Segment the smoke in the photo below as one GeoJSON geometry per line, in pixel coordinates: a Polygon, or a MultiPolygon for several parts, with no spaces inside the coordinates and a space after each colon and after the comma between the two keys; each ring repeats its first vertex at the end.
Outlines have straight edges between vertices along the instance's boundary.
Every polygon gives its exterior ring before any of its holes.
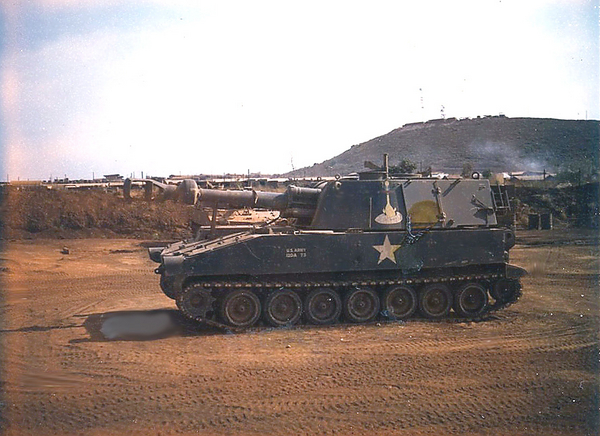
{"type": "Polygon", "coordinates": [[[550,167],[547,159],[542,156],[533,156],[527,152],[523,146],[506,142],[496,141],[475,141],[468,145],[468,155],[473,157],[473,163],[478,167],[495,171],[542,171],[550,167]]]}

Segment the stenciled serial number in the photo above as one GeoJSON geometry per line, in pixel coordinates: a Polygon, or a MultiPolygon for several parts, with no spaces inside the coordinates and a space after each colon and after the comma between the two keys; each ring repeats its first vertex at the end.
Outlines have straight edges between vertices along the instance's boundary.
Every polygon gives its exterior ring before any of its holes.
{"type": "Polygon", "coordinates": [[[287,248],[285,254],[287,259],[288,258],[306,258],[307,256],[307,252],[306,248],[287,248]]]}

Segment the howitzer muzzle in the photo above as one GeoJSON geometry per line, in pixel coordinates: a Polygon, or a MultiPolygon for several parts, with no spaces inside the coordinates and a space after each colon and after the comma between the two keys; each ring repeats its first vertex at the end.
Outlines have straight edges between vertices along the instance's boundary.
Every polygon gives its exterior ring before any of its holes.
{"type": "Polygon", "coordinates": [[[309,188],[301,188],[294,186],[289,186],[284,193],[280,193],[250,190],[246,191],[234,190],[226,191],[207,189],[198,189],[198,201],[205,204],[236,208],[261,208],[281,211],[283,216],[287,217],[306,218],[313,216],[321,189],[309,188]]]}

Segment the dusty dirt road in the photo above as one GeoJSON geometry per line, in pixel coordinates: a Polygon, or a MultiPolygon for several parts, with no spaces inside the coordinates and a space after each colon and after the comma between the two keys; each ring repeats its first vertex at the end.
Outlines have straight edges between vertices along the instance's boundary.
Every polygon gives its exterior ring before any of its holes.
{"type": "Polygon", "coordinates": [[[399,435],[481,434],[486,435],[589,435],[598,433],[598,308],[598,245],[589,235],[539,232],[522,234],[524,243],[512,250],[512,262],[532,270],[524,280],[524,295],[518,303],[482,322],[433,322],[417,319],[406,322],[320,328],[311,327],[277,330],[261,328],[238,335],[188,325],[176,312],[174,303],[161,293],[152,265],[139,241],[115,240],[26,241],[9,243],[1,264],[2,295],[0,433],[7,435],[143,435],[164,434],[251,435],[267,434],[288,435],[342,434],[399,435]],[[122,336],[141,316],[153,325],[171,322],[173,328],[159,337],[122,336]],[[71,254],[60,254],[66,244],[71,254]]]}

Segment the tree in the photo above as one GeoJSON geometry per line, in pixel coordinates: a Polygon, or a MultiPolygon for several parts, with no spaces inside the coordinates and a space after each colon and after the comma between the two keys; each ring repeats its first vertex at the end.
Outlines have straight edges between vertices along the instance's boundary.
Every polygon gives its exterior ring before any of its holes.
{"type": "Polygon", "coordinates": [[[399,165],[395,166],[390,166],[389,169],[390,173],[403,173],[408,174],[413,173],[415,172],[417,168],[417,164],[414,162],[410,160],[405,158],[400,161],[399,165]]]}

